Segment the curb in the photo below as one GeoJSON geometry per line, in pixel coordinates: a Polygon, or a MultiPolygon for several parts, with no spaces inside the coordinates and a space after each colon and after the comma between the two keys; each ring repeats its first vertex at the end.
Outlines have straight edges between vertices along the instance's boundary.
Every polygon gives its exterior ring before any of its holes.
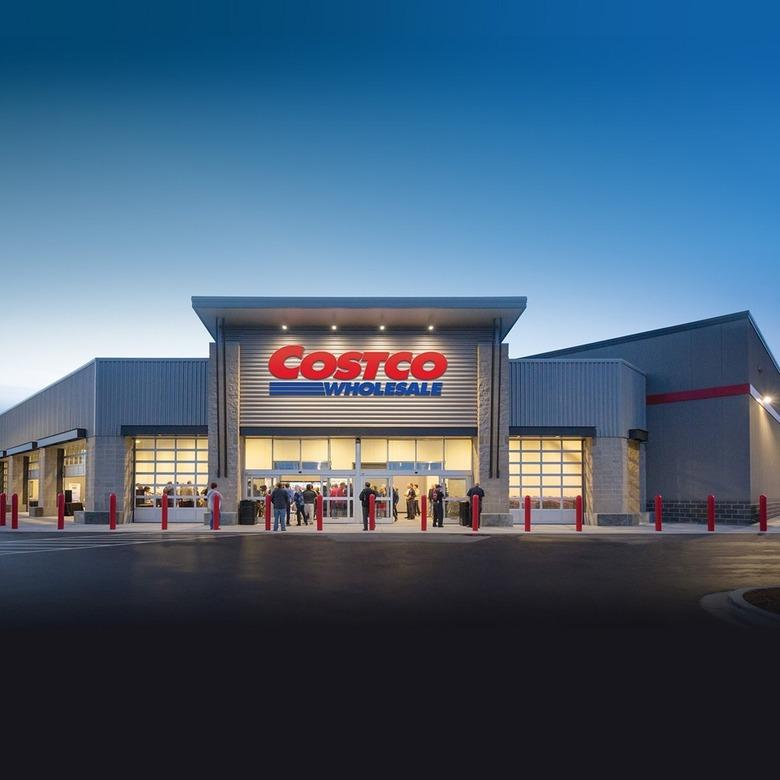
{"type": "Polygon", "coordinates": [[[731,623],[745,627],[755,627],[780,629],[780,616],[757,607],[749,603],[744,597],[745,593],[763,588],[753,586],[730,591],[705,595],[700,601],[700,605],[713,616],[731,623]]]}

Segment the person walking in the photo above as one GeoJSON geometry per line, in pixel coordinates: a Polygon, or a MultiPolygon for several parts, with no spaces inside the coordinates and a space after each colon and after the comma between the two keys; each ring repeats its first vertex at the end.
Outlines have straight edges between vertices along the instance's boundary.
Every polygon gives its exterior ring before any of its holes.
{"type": "Polygon", "coordinates": [[[286,531],[286,522],[288,517],[290,505],[290,495],[286,487],[280,481],[270,495],[274,514],[274,532],[278,531],[280,523],[282,532],[286,531]]]}
{"type": "Polygon", "coordinates": [[[420,516],[421,512],[419,498],[421,494],[419,486],[416,482],[413,486],[415,492],[414,503],[414,517],[420,516]]]}
{"type": "Polygon", "coordinates": [[[431,491],[431,500],[433,511],[433,527],[443,527],[444,507],[444,493],[439,484],[436,484],[431,491]]]}
{"type": "Polygon", "coordinates": [[[370,482],[366,482],[364,488],[359,495],[359,500],[362,506],[363,528],[364,532],[368,530],[369,516],[369,504],[371,495],[377,496],[377,491],[372,488],[370,482]]]}
{"type": "Polygon", "coordinates": [[[206,496],[207,507],[210,513],[210,519],[209,526],[213,531],[215,497],[219,497],[220,507],[222,506],[222,495],[218,488],[217,482],[212,482],[206,496]]]}
{"type": "Polygon", "coordinates": [[[309,525],[310,520],[313,523],[315,519],[315,507],[317,494],[313,489],[312,484],[307,484],[305,489],[302,494],[304,521],[305,525],[309,525]]]}
{"type": "Polygon", "coordinates": [[[398,517],[398,512],[397,507],[399,500],[399,493],[396,487],[393,485],[392,492],[392,505],[393,521],[397,523],[398,517]]]}
{"type": "Polygon", "coordinates": [[[301,525],[301,519],[305,521],[304,512],[303,492],[300,485],[297,485],[294,492],[293,499],[296,512],[297,527],[301,525]]]}

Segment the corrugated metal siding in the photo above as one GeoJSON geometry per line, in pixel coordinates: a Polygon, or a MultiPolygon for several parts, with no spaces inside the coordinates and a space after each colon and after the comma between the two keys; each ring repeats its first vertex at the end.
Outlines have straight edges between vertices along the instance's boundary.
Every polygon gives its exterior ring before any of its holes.
{"type": "MultiPolygon", "coordinates": [[[[283,333],[252,330],[231,330],[226,338],[240,343],[241,426],[308,426],[425,427],[477,426],[477,343],[491,340],[490,330],[451,331],[423,334],[406,332],[391,334],[352,332],[325,334],[321,331],[283,333]],[[398,351],[406,350],[418,353],[431,350],[444,352],[448,359],[448,370],[441,380],[445,383],[441,397],[331,397],[327,398],[269,397],[268,360],[272,352],[286,344],[303,344],[306,351],[325,350],[338,354],[350,350],[398,351]]],[[[388,381],[381,368],[375,381],[388,381]]]]}
{"type": "Polygon", "coordinates": [[[97,359],[97,395],[95,430],[100,435],[118,435],[122,425],[207,425],[206,403],[207,391],[207,359],[97,359]]]}
{"type": "Polygon", "coordinates": [[[512,360],[510,364],[511,426],[539,426],[564,427],[595,426],[599,436],[626,436],[629,428],[645,428],[645,375],[620,360],[512,360]]]}
{"type": "Polygon", "coordinates": [[[95,364],[92,362],[48,387],[0,415],[0,449],[5,449],[23,443],[76,428],[86,428],[90,434],[94,427],[94,404],[95,364]]]}

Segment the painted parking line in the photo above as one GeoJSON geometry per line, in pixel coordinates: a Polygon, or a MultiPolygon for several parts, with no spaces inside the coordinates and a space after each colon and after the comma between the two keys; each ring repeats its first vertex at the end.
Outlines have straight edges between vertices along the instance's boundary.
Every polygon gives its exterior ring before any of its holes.
{"type": "Polygon", "coordinates": [[[158,533],[153,536],[144,536],[140,538],[134,533],[132,537],[124,536],[115,537],[104,534],[85,538],[81,535],[75,538],[71,535],[67,536],[39,538],[35,539],[23,539],[7,537],[0,537],[0,558],[15,555],[40,553],[45,552],[60,552],[72,550],[94,549],[149,544],[222,538],[239,536],[239,534],[225,534],[201,533],[166,535],[158,533]]]}

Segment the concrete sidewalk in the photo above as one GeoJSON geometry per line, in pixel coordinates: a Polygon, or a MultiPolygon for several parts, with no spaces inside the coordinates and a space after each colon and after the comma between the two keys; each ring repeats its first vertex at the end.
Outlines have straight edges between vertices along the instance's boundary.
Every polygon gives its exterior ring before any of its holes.
{"type": "MultiPolygon", "coordinates": [[[[584,525],[581,533],[576,532],[574,525],[558,525],[540,524],[533,526],[530,535],[571,535],[610,536],[653,535],[708,534],[706,524],[692,523],[669,523],[664,525],[662,533],[656,532],[653,524],[624,527],[612,527],[584,525]]],[[[355,534],[372,533],[383,536],[421,534],[419,522],[399,521],[391,524],[378,523],[375,532],[363,532],[361,523],[325,522],[323,533],[332,534],[355,534]]],[[[116,531],[111,532],[107,525],[91,525],[77,524],[70,518],[66,518],[63,533],[147,533],[160,531],[159,523],[134,523],[118,525],[116,531]]],[[[19,513],[19,531],[11,531],[9,514],[6,526],[0,528],[0,533],[35,532],[57,532],[57,517],[30,518],[25,514],[19,513]]],[[[482,528],[478,533],[482,535],[499,536],[528,536],[521,523],[510,528],[488,527],[482,528]]],[[[473,535],[471,528],[454,524],[445,524],[443,528],[432,528],[429,522],[427,535],[473,535]]],[[[209,528],[200,523],[169,523],[168,534],[200,532],[211,533],[209,528]]],[[[759,534],[758,525],[721,525],[716,526],[716,534],[759,534]]],[[[232,525],[222,526],[222,530],[232,533],[266,534],[263,521],[253,526],[232,525]]],[[[314,526],[303,526],[291,525],[286,533],[292,535],[314,535],[318,533],[314,526]]],[[[767,531],[771,534],[780,533],[780,516],[769,521],[767,531]]]]}

